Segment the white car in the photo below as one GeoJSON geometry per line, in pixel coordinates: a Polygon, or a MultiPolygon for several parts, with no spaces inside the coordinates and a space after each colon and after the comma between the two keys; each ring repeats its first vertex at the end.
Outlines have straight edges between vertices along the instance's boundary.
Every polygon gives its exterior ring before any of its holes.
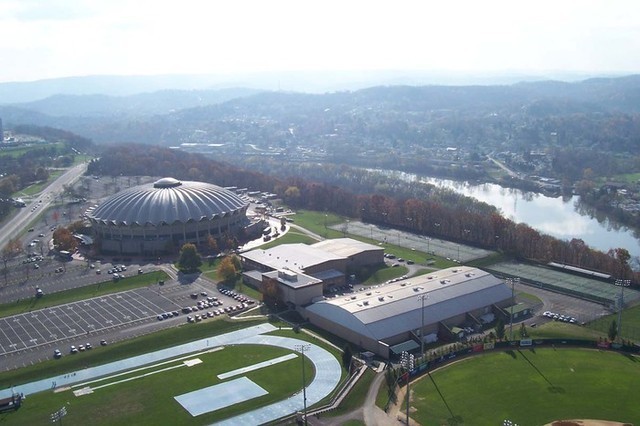
{"type": "Polygon", "coordinates": [[[71,345],[70,348],[70,353],[74,354],[78,352],[78,349],[73,345],[71,345]]]}

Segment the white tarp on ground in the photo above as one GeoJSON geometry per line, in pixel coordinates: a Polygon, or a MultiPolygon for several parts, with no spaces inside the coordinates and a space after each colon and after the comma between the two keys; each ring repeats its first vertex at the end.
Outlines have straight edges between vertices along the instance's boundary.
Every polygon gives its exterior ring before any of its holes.
{"type": "Polygon", "coordinates": [[[194,391],[174,397],[175,400],[183,406],[192,416],[196,416],[226,407],[267,394],[267,391],[246,377],[242,377],[227,382],[194,391]]]}

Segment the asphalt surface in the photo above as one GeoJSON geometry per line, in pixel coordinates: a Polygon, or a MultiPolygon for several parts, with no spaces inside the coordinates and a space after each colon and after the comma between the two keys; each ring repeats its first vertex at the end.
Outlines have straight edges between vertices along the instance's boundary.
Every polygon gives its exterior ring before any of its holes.
{"type": "Polygon", "coordinates": [[[26,228],[29,223],[37,218],[40,213],[48,207],[54,200],[56,195],[62,191],[65,185],[71,185],[83,174],[86,169],[87,165],[83,163],[70,169],[49,185],[40,196],[34,198],[32,202],[28,202],[26,207],[19,210],[20,211],[6,223],[0,230],[0,247],[4,247],[10,239],[16,237],[26,228]]]}
{"type": "MultiPolygon", "coordinates": [[[[146,287],[98,297],[2,318],[0,320],[0,366],[4,371],[30,365],[53,358],[54,350],[59,349],[65,357],[70,355],[70,347],[91,343],[93,350],[100,350],[100,340],[104,339],[109,343],[129,339],[163,329],[186,323],[188,314],[181,312],[184,307],[195,307],[198,301],[202,301],[207,297],[214,296],[222,302],[222,306],[206,308],[197,312],[202,314],[229,306],[236,306],[240,303],[231,297],[220,293],[215,283],[203,277],[178,275],[174,273],[175,279],[166,280],[162,285],[156,284],[146,287]],[[179,310],[179,315],[158,320],[158,315],[179,310]]],[[[211,322],[220,316],[202,320],[211,322]]],[[[72,355],[81,357],[82,353],[72,355]]],[[[188,326],[199,325],[195,323],[188,326]]]]}

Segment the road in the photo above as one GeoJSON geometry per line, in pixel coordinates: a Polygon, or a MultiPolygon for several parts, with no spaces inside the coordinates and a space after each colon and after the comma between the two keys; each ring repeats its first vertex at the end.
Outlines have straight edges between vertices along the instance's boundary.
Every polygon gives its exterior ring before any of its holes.
{"type": "Polygon", "coordinates": [[[63,174],[57,179],[47,186],[37,199],[35,199],[0,228],[0,247],[5,247],[9,239],[20,235],[25,228],[33,220],[38,217],[41,211],[47,209],[55,199],[55,195],[62,191],[65,185],[73,184],[86,170],[87,164],[84,163],[73,167],[63,174]],[[39,207],[34,210],[35,205],[39,207]]]}

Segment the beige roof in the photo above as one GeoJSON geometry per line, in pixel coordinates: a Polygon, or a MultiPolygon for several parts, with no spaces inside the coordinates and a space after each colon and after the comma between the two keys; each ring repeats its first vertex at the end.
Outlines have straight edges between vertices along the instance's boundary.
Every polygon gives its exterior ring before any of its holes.
{"type": "Polygon", "coordinates": [[[313,244],[312,247],[316,248],[347,258],[366,251],[383,251],[384,248],[349,238],[341,238],[337,239],[329,239],[313,244]]]}

